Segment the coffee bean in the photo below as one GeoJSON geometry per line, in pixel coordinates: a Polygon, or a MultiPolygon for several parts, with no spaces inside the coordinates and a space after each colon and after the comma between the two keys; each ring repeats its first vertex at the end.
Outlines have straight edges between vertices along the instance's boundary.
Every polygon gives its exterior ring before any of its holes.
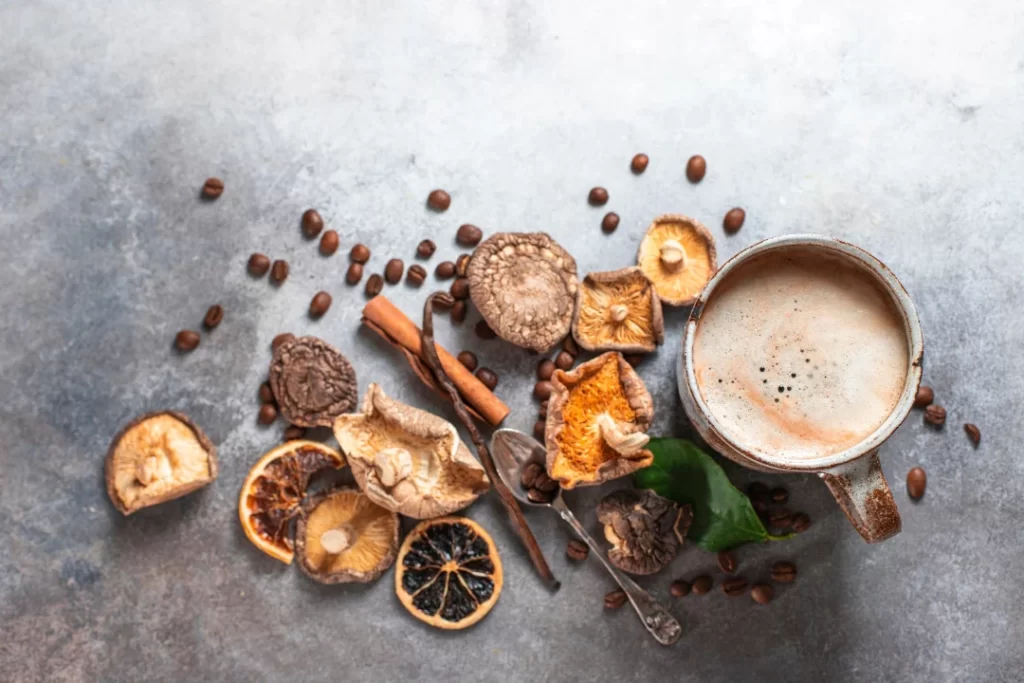
{"type": "Polygon", "coordinates": [[[925,422],[937,427],[941,427],[944,425],[946,418],[946,410],[941,406],[936,404],[932,404],[926,407],[924,417],[925,422]]]}
{"type": "Polygon", "coordinates": [[[184,352],[191,352],[199,346],[200,342],[200,337],[199,333],[191,330],[180,330],[175,337],[175,345],[178,350],[184,352]]]}
{"type": "Polygon", "coordinates": [[[331,256],[336,252],[340,244],[340,239],[338,233],[333,230],[326,230],[320,238],[319,249],[320,253],[325,256],[331,256]]]}
{"type": "Polygon", "coordinates": [[[625,592],[621,590],[616,590],[606,594],[604,598],[604,605],[606,609],[619,609],[627,602],[627,596],[625,592]]]}
{"type": "Polygon", "coordinates": [[[471,258],[471,254],[462,254],[457,259],[455,263],[457,276],[463,278],[467,276],[468,268],[471,258]]]}
{"type": "Polygon", "coordinates": [[[426,278],[427,274],[426,270],[419,264],[413,264],[408,269],[406,277],[406,283],[412,286],[419,287],[423,284],[426,278]]]}
{"type": "Polygon", "coordinates": [[[450,293],[455,300],[462,300],[469,297],[469,282],[467,278],[457,278],[450,287],[450,293]]]}
{"type": "Polygon", "coordinates": [[[476,372],[477,377],[488,389],[493,390],[498,385],[499,379],[497,375],[491,370],[485,367],[481,367],[476,372]]]}
{"type": "Polygon", "coordinates": [[[456,359],[468,370],[472,372],[478,367],[478,360],[476,356],[472,351],[464,350],[459,352],[456,359]]]}
{"type": "Polygon", "coordinates": [[[924,408],[932,404],[934,400],[934,390],[929,386],[921,385],[919,387],[914,400],[913,407],[918,408],[924,408]]]}
{"type": "Polygon", "coordinates": [[[534,487],[527,490],[527,497],[531,502],[539,504],[545,504],[550,503],[553,499],[553,494],[540,491],[534,487]]]}
{"type": "Polygon", "coordinates": [[[487,340],[491,340],[495,339],[497,335],[484,320],[480,320],[475,326],[475,333],[480,339],[487,340]]]}
{"type": "Polygon", "coordinates": [[[204,317],[203,324],[208,329],[214,329],[222,322],[224,315],[224,310],[222,306],[218,304],[216,304],[209,307],[204,317]]]}
{"type": "Polygon", "coordinates": [[[541,402],[539,410],[539,417],[543,419],[547,417],[549,403],[549,399],[541,402]]]}
{"type": "Polygon", "coordinates": [[[745,220],[745,211],[741,208],[736,207],[728,211],[723,220],[723,227],[726,233],[733,234],[740,230],[745,220]]]}
{"type": "Polygon", "coordinates": [[[761,605],[766,605],[774,598],[774,589],[769,585],[765,583],[757,583],[752,587],[751,594],[752,599],[757,603],[761,605]]]}
{"type": "Polygon", "coordinates": [[[289,275],[289,264],[284,260],[278,259],[273,262],[270,275],[272,282],[279,284],[283,283],[289,275]]]}
{"type": "Polygon", "coordinates": [[[684,597],[690,593],[691,589],[691,585],[682,579],[673,581],[670,585],[670,596],[678,598],[684,597]]]}
{"type": "Polygon", "coordinates": [[[369,248],[362,244],[355,244],[350,251],[350,260],[355,263],[364,264],[370,259],[371,253],[369,248]]]}
{"type": "Polygon", "coordinates": [[[635,368],[642,362],[644,358],[644,354],[624,354],[623,357],[626,362],[632,367],[635,368]]]}
{"type": "Polygon", "coordinates": [[[531,462],[523,467],[521,475],[521,483],[524,488],[532,488],[537,478],[544,470],[540,464],[536,462],[531,462]]]}
{"type": "Polygon", "coordinates": [[[383,288],[384,281],[382,276],[379,274],[372,274],[367,280],[364,291],[367,296],[372,298],[380,294],[383,288]]]}
{"type": "Polygon", "coordinates": [[[581,561],[588,559],[590,548],[584,541],[573,539],[568,541],[567,546],[566,553],[570,560],[581,561]]]}
{"type": "Polygon", "coordinates": [[[619,215],[613,212],[609,212],[603,217],[601,225],[602,231],[609,234],[616,230],[620,221],[619,215]]]}
{"type": "Polygon", "coordinates": [[[468,313],[468,306],[466,300],[456,300],[453,305],[450,312],[450,318],[453,323],[460,324],[465,321],[468,313]]]}
{"type": "Polygon", "coordinates": [[[729,577],[722,582],[722,590],[727,596],[734,597],[743,594],[746,590],[749,584],[749,583],[744,577],[729,577]]]}
{"type": "Polygon", "coordinates": [[[762,482],[756,481],[749,484],[747,488],[747,495],[751,500],[760,499],[770,499],[770,488],[762,482]]]}
{"type": "Polygon", "coordinates": [[[393,258],[389,260],[385,267],[384,275],[385,279],[388,284],[396,284],[400,281],[404,271],[404,264],[402,260],[393,258]]]}
{"type": "Polygon", "coordinates": [[[574,358],[579,355],[579,348],[573,337],[570,335],[565,338],[562,343],[562,349],[574,358]]]}
{"type": "Polygon", "coordinates": [[[781,504],[787,502],[789,498],[789,492],[783,487],[776,487],[770,490],[770,497],[772,502],[781,504]]]}
{"type": "Polygon", "coordinates": [[[543,420],[539,420],[535,422],[533,430],[533,434],[535,438],[543,444],[545,442],[545,438],[546,422],[543,420]]]}
{"type": "Polygon", "coordinates": [[[649,158],[646,154],[638,153],[632,158],[630,167],[633,173],[640,174],[645,171],[649,163],[649,158]]]}
{"type": "Polygon", "coordinates": [[[248,272],[253,276],[259,278],[264,276],[270,270],[270,259],[265,255],[258,253],[253,253],[249,258],[247,265],[248,272]]]}
{"type": "Polygon", "coordinates": [[[540,381],[535,384],[534,391],[534,395],[537,399],[542,401],[550,398],[552,391],[552,386],[550,382],[546,381],[540,381]]]}
{"type": "Polygon", "coordinates": [[[290,441],[304,438],[306,434],[306,429],[295,425],[290,425],[283,431],[283,441],[290,441]]]}
{"type": "Polygon", "coordinates": [[[770,513],[769,517],[769,521],[772,526],[782,529],[790,527],[793,522],[793,517],[791,511],[786,508],[781,508],[770,513]]]}
{"type": "Polygon", "coordinates": [[[428,196],[427,203],[430,208],[438,212],[444,212],[449,208],[451,201],[450,195],[445,190],[439,189],[431,191],[428,196]]]}
{"type": "Polygon", "coordinates": [[[313,238],[320,234],[324,226],[324,222],[319,212],[314,209],[308,209],[302,214],[301,223],[302,231],[307,238],[313,238]]]}
{"type": "Polygon", "coordinates": [[[906,484],[908,494],[912,499],[917,500],[921,498],[925,492],[927,481],[927,476],[925,470],[919,467],[915,467],[908,472],[906,484]]]}
{"type": "Polygon", "coordinates": [[[443,261],[435,269],[435,275],[438,279],[445,280],[452,278],[456,273],[456,267],[454,263],[450,261],[443,261]]]}
{"type": "Polygon", "coordinates": [[[542,471],[537,477],[534,483],[534,488],[546,493],[551,493],[557,491],[559,487],[558,482],[548,476],[546,472],[542,471]]]}
{"type": "Polygon", "coordinates": [[[566,372],[571,369],[575,361],[574,355],[566,351],[561,351],[555,358],[554,363],[555,367],[566,372]]]}
{"type": "Polygon", "coordinates": [[[707,575],[701,575],[692,580],[692,592],[697,595],[703,595],[709,593],[713,585],[713,581],[711,577],[707,575]]]}
{"type": "Polygon", "coordinates": [[[268,425],[272,423],[276,420],[278,413],[277,409],[272,403],[264,403],[260,408],[258,415],[258,422],[263,425],[268,425]]]}
{"type": "Polygon", "coordinates": [[[792,522],[792,528],[794,532],[801,533],[807,530],[811,524],[811,518],[805,513],[800,512],[793,515],[792,522]]]}
{"type": "Polygon", "coordinates": [[[554,362],[549,359],[544,359],[537,365],[537,372],[536,372],[538,380],[545,381],[549,381],[553,374],[556,366],[555,366],[554,362]]]}
{"type": "Polygon", "coordinates": [[[686,175],[689,181],[695,184],[700,182],[704,177],[706,173],[706,162],[705,158],[699,155],[694,155],[688,160],[686,168],[686,175]]]}
{"type": "Polygon", "coordinates": [[[346,273],[346,283],[350,285],[355,285],[361,280],[363,273],[363,264],[356,262],[351,263],[346,273]]]}
{"type": "Polygon", "coordinates": [[[417,256],[424,259],[428,259],[436,252],[436,244],[431,240],[425,239],[421,241],[417,247],[417,256]]]}
{"type": "Polygon", "coordinates": [[[470,224],[463,224],[458,229],[456,235],[456,242],[460,245],[467,247],[471,247],[475,246],[481,241],[483,234],[481,229],[474,225],[470,224]]]}
{"type": "Polygon", "coordinates": [[[717,554],[718,564],[722,571],[730,575],[736,571],[737,563],[734,553],[727,551],[722,551],[717,554]]]}
{"type": "Polygon", "coordinates": [[[294,334],[287,332],[276,335],[273,339],[271,345],[274,352],[281,346],[292,341],[296,338],[294,334]]]}
{"type": "Polygon", "coordinates": [[[974,446],[978,446],[980,442],[981,436],[980,429],[975,425],[967,422],[964,426],[965,432],[974,446]]]}
{"type": "Polygon", "coordinates": [[[260,386],[258,391],[261,404],[272,403],[276,403],[276,401],[271,387],[269,382],[263,382],[260,386]]]}
{"type": "Polygon", "coordinates": [[[601,206],[608,202],[609,196],[608,191],[602,187],[595,187],[590,190],[588,197],[588,202],[594,206],[601,206]]]}
{"type": "Polygon", "coordinates": [[[797,572],[796,566],[792,562],[784,561],[778,561],[773,564],[771,571],[771,576],[774,581],[781,583],[789,583],[795,580],[797,572]]]}
{"type": "Polygon", "coordinates": [[[758,499],[751,499],[752,506],[757,513],[762,516],[766,516],[768,512],[768,506],[767,502],[763,499],[758,498],[758,499]]]}
{"type": "Polygon", "coordinates": [[[318,318],[324,315],[330,307],[332,302],[332,298],[330,294],[321,290],[315,295],[311,301],[308,312],[310,317],[314,318],[318,318]]]}
{"type": "Polygon", "coordinates": [[[211,177],[206,179],[202,189],[202,196],[207,199],[216,199],[224,192],[224,182],[220,179],[215,177],[211,177]]]}

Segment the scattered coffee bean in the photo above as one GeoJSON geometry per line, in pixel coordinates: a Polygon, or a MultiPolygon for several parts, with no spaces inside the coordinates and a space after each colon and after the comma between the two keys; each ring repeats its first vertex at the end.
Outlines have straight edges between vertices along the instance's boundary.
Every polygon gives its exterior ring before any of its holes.
{"type": "Polygon", "coordinates": [[[371,274],[367,280],[364,291],[367,296],[372,298],[380,294],[383,288],[384,282],[383,277],[379,274],[371,274]]]}
{"type": "Polygon", "coordinates": [[[559,486],[558,482],[548,476],[543,470],[536,478],[533,486],[534,488],[546,493],[552,493],[558,490],[559,486]]]}
{"type": "Polygon", "coordinates": [[[749,584],[749,582],[744,577],[729,577],[722,582],[722,590],[727,596],[734,597],[743,594],[746,590],[749,584]]]}
{"type": "Polygon", "coordinates": [[[919,467],[915,467],[908,472],[906,483],[908,495],[914,500],[918,500],[924,495],[927,482],[927,476],[925,470],[919,467]]]}
{"type": "Polygon", "coordinates": [[[635,368],[642,362],[644,358],[644,354],[624,354],[623,358],[631,367],[635,368]]]}
{"type": "Polygon", "coordinates": [[[259,398],[261,404],[272,403],[276,403],[276,401],[271,387],[269,382],[263,382],[259,388],[259,398]]]}
{"type": "Polygon", "coordinates": [[[306,434],[306,430],[305,428],[293,425],[289,425],[283,432],[283,439],[286,441],[298,440],[304,438],[306,434]]]}
{"type": "Polygon", "coordinates": [[[756,481],[749,484],[747,488],[747,495],[752,500],[762,500],[766,502],[770,499],[770,488],[762,482],[756,481]]]}
{"type": "Polygon", "coordinates": [[[621,219],[615,212],[609,212],[603,217],[601,225],[602,231],[607,234],[614,232],[617,228],[621,219]]]}
{"type": "Polygon", "coordinates": [[[574,358],[579,355],[579,348],[573,337],[570,335],[565,338],[562,343],[562,349],[566,352],[570,354],[574,358]]]}
{"type": "Polygon", "coordinates": [[[427,201],[428,206],[435,211],[440,212],[446,211],[450,207],[451,199],[449,193],[442,189],[437,189],[430,192],[427,201]]]}
{"type": "Polygon", "coordinates": [[[294,334],[288,332],[282,333],[275,336],[272,341],[272,351],[276,351],[281,346],[292,341],[296,338],[294,334]]]}
{"type": "Polygon", "coordinates": [[[485,367],[477,369],[476,374],[477,378],[489,389],[493,391],[498,384],[499,380],[498,376],[493,371],[485,367]]]}
{"type": "Polygon", "coordinates": [[[361,280],[363,273],[363,264],[356,262],[351,263],[346,273],[346,283],[350,285],[355,285],[361,280]]]}
{"type": "Polygon", "coordinates": [[[385,279],[388,284],[396,284],[400,281],[404,271],[404,264],[402,260],[393,258],[389,260],[385,267],[384,275],[385,279]]]}
{"type": "Polygon", "coordinates": [[[202,197],[209,199],[216,199],[224,192],[224,182],[220,179],[215,177],[211,177],[206,179],[202,189],[202,197]]]}
{"type": "Polygon", "coordinates": [[[556,357],[554,361],[555,368],[566,371],[571,369],[575,361],[575,359],[573,355],[567,351],[561,351],[556,357]]]}
{"type": "Polygon", "coordinates": [[[627,600],[627,596],[625,592],[621,590],[616,590],[606,594],[604,598],[604,605],[606,609],[618,609],[622,607],[627,600]]]}
{"type": "Polygon", "coordinates": [[[289,275],[289,265],[285,260],[279,259],[273,262],[270,275],[272,282],[279,284],[283,283],[289,275]]]}
{"type": "Polygon", "coordinates": [[[450,261],[443,261],[435,269],[435,275],[438,279],[445,280],[452,278],[456,273],[456,267],[454,263],[450,261]]]}
{"type": "Polygon", "coordinates": [[[528,489],[533,487],[537,478],[544,470],[540,464],[536,462],[530,462],[523,468],[521,476],[521,483],[523,487],[528,489]]]}
{"type": "Polygon", "coordinates": [[[487,340],[491,340],[495,339],[497,335],[484,320],[480,320],[475,326],[475,333],[480,339],[487,340]]]}
{"type": "Polygon", "coordinates": [[[568,541],[566,553],[569,558],[575,561],[582,561],[588,558],[590,549],[586,543],[579,540],[573,539],[568,541]]]}
{"type": "Polygon", "coordinates": [[[729,234],[734,234],[740,230],[745,220],[745,211],[741,208],[732,208],[725,216],[723,222],[723,229],[729,234]]]}
{"type": "Polygon", "coordinates": [[[417,248],[417,256],[424,259],[429,259],[436,252],[436,245],[432,240],[424,239],[419,244],[417,248]]]}
{"type": "Polygon", "coordinates": [[[706,173],[706,162],[705,158],[699,155],[693,155],[688,161],[686,169],[686,174],[688,181],[695,184],[701,182],[706,173]]]}
{"type": "Polygon", "coordinates": [[[549,359],[544,359],[537,365],[537,379],[543,381],[550,381],[556,367],[553,361],[549,359]]]}
{"type": "Polygon", "coordinates": [[[539,410],[539,417],[544,420],[547,417],[549,401],[546,400],[541,402],[539,410]]]}
{"type": "Polygon", "coordinates": [[[926,407],[924,417],[925,422],[937,427],[941,427],[944,425],[946,418],[946,410],[941,406],[936,404],[932,404],[926,407]]]}
{"type": "Polygon", "coordinates": [[[216,304],[209,307],[204,317],[203,324],[208,329],[214,329],[222,322],[224,315],[224,310],[222,306],[218,304],[216,304]]]}
{"type": "Polygon", "coordinates": [[[456,300],[451,308],[450,315],[450,319],[453,323],[460,324],[465,321],[468,313],[468,306],[466,300],[456,300]]]}
{"type": "Polygon", "coordinates": [[[787,502],[789,498],[789,492],[783,487],[776,487],[770,490],[770,497],[772,502],[781,504],[787,502]]]}
{"type": "Polygon", "coordinates": [[[552,384],[548,381],[540,381],[535,384],[534,391],[534,395],[537,399],[542,401],[550,398],[552,391],[552,384]]]}
{"type": "Polygon", "coordinates": [[[670,596],[678,598],[684,597],[690,593],[691,589],[691,585],[682,579],[673,581],[670,585],[670,596]]]}
{"type": "Polygon", "coordinates": [[[175,346],[179,351],[190,352],[197,348],[200,343],[200,337],[199,333],[191,330],[180,330],[175,337],[175,346]]]}
{"type": "Polygon", "coordinates": [[[332,298],[330,294],[324,291],[320,291],[312,298],[308,312],[310,317],[314,318],[318,318],[324,315],[330,307],[332,302],[332,298]]]}
{"type": "Polygon", "coordinates": [[[811,518],[805,513],[795,513],[792,519],[792,528],[794,532],[801,533],[807,530],[811,524],[811,518]]]}
{"type": "Polygon", "coordinates": [[[781,583],[789,583],[795,580],[797,572],[796,566],[792,562],[784,561],[778,561],[773,564],[771,571],[772,580],[781,583]]]}
{"type": "Polygon", "coordinates": [[[355,263],[364,264],[368,261],[371,255],[371,252],[369,248],[362,244],[355,244],[350,251],[350,260],[355,263]]]}
{"type": "Polygon", "coordinates": [[[260,253],[253,253],[249,258],[247,265],[248,272],[253,276],[259,278],[264,276],[269,271],[271,262],[268,257],[260,253]]]}
{"type": "Polygon", "coordinates": [[[631,169],[633,173],[640,174],[645,171],[649,163],[649,158],[646,154],[638,153],[631,159],[631,169]]]}
{"type": "Polygon", "coordinates": [[[408,269],[406,277],[406,283],[412,286],[419,287],[424,283],[427,275],[425,268],[418,264],[413,264],[408,269]]]}
{"type": "Polygon", "coordinates": [[[932,404],[934,400],[934,391],[930,386],[922,385],[919,387],[914,400],[913,407],[918,408],[924,408],[932,404]]]}
{"type": "Polygon", "coordinates": [[[340,244],[340,239],[338,233],[334,230],[327,230],[322,234],[319,245],[319,250],[322,255],[327,256],[333,255],[337,250],[340,244]]]}
{"type": "Polygon", "coordinates": [[[545,443],[545,438],[546,422],[543,420],[539,420],[535,422],[533,429],[533,434],[535,438],[538,442],[545,443]]]}
{"type": "Polygon", "coordinates": [[[980,429],[975,425],[971,423],[965,423],[964,428],[965,432],[974,446],[978,446],[980,442],[981,436],[980,429]]]}
{"type": "Polygon", "coordinates": [[[475,246],[481,241],[483,234],[481,229],[474,225],[470,224],[463,224],[458,229],[456,235],[456,240],[458,244],[467,247],[471,247],[475,246]]]}
{"type": "Polygon", "coordinates": [[[772,526],[782,529],[785,528],[789,528],[793,523],[793,516],[790,510],[786,508],[781,508],[770,513],[769,517],[769,521],[772,526]]]}
{"type": "Polygon", "coordinates": [[[554,497],[552,493],[546,493],[534,488],[532,488],[527,491],[527,498],[532,502],[541,504],[550,503],[554,497]]]}
{"type": "Polygon", "coordinates": [[[761,605],[766,605],[774,598],[774,589],[769,585],[765,583],[757,583],[752,587],[751,594],[752,599],[757,603],[761,605]]]}
{"type": "Polygon", "coordinates": [[[588,197],[588,202],[594,206],[601,206],[607,203],[609,196],[608,191],[602,187],[595,187],[590,190],[588,197]]]}
{"type": "Polygon", "coordinates": [[[478,360],[476,356],[472,351],[464,350],[457,355],[457,359],[465,368],[471,372],[477,368],[478,364],[478,360]]]}
{"type": "Polygon", "coordinates": [[[268,425],[272,423],[276,420],[278,413],[277,409],[272,403],[264,403],[260,408],[258,415],[258,422],[263,425],[268,425]]]}
{"type": "Polygon", "coordinates": [[[728,574],[732,574],[736,571],[737,563],[734,553],[727,551],[720,551],[717,556],[718,564],[722,571],[728,574]]]}
{"type": "Polygon", "coordinates": [[[450,288],[450,293],[455,300],[463,300],[469,297],[469,282],[467,278],[461,277],[454,281],[450,288]]]}
{"type": "Polygon", "coordinates": [[[700,575],[693,580],[691,584],[692,588],[692,592],[696,595],[703,595],[709,593],[713,585],[713,579],[708,575],[700,575]]]}
{"type": "Polygon", "coordinates": [[[324,226],[324,222],[319,212],[314,209],[308,209],[302,214],[301,223],[301,227],[303,232],[306,237],[311,239],[320,234],[324,226]]]}
{"type": "Polygon", "coordinates": [[[758,514],[763,516],[767,515],[768,509],[768,504],[763,499],[757,498],[759,499],[751,499],[751,503],[753,508],[758,514]]]}
{"type": "Polygon", "coordinates": [[[461,254],[457,259],[455,263],[456,269],[456,275],[461,278],[467,277],[468,268],[471,258],[471,254],[461,254]]]}

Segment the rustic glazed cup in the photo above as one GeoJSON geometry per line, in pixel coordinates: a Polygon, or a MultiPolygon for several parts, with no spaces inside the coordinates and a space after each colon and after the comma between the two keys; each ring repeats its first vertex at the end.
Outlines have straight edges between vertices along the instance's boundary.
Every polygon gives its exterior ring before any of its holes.
{"type": "Polygon", "coordinates": [[[815,472],[822,478],[853,525],[868,543],[882,541],[898,533],[901,527],[899,512],[881,469],[878,450],[910,413],[920,383],[923,348],[923,337],[916,310],[907,292],[895,275],[881,262],[863,249],[837,239],[817,235],[799,234],[768,239],[748,247],[726,262],[709,281],[693,306],[686,328],[677,373],[679,389],[685,411],[698,433],[716,451],[736,462],[752,469],[769,472],[815,472]],[[860,443],[841,452],[810,459],[787,459],[785,453],[770,453],[737,443],[729,438],[716,422],[704,400],[698,387],[693,359],[694,339],[705,305],[714,298],[716,288],[741,264],[756,256],[775,250],[786,250],[799,247],[819,250],[847,261],[871,274],[892,299],[904,323],[908,349],[908,364],[903,392],[891,413],[875,431],[860,443]]]}

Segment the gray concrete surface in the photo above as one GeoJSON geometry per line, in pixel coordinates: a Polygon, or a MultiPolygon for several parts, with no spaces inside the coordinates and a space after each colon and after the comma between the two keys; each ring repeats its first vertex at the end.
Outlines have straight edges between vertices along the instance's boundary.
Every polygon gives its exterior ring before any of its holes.
{"type": "MultiPolygon", "coordinates": [[[[1024,149],[1024,10],[1010,2],[563,3],[535,1],[402,3],[189,1],[167,3],[0,1],[0,386],[0,679],[7,681],[400,681],[1024,681],[1021,407],[1024,397],[1022,300],[1024,149]],[[715,593],[671,603],[687,633],[673,649],[655,645],[628,610],[605,614],[601,597],[612,586],[595,561],[570,566],[563,553],[568,533],[548,514],[529,516],[563,586],[555,596],[541,588],[494,499],[481,501],[467,512],[493,532],[506,564],[505,590],[493,614],[467,633],[436,632],[408,617],[394,596],[392,574],[369,586],[322,587],[254,550],[236,523],[236,497],[246,471],[284,428],[256,426],[256,391],[266,372],[271,337],[284,330],[325,336],[353,359],[362,389],[374,380],[405,401],[453,415],[415,382],[396,354],[358,327],[363,294],[343,285],[347,249],[359,240],[372,246],[375,272],[392,256],[410,259],[424,236],[441,245],[432,263],[457,254],[454,229],[467,220],[492,231],[546,229],[574,253],[583,271],[626,266],[649,219],[666,210],[692,214],[712,227],[724,257],[766,236],[809,230],[848,238],[877,254],[900,275],[918,304],[926,336],[926,378],[950,413],[943,432],[927,429],[915,414],[884,449],[883,460],[904,517],[903,535],[876,548],[863,545],[814,477],[774,477],[816,521],[798,540],[739,550],[741,573],[763,578],[774,559],[793,558],[801,574],[768,608],[715,593]],[[110,438],[132,415],[163,407],[192,414],[220,447],[221,478],[202,492],[124,519],[108,504],[102,485],[102,460],[110,438]],[[342,253],[326,259],[298,231],[298,216],[313,205],[342,236],[342,253]],[[196,326],[214,301],[226,306],[225,322],[188,357],[170,350],[176,330],[196,326]],[[293,274],[280,290],[245,275],[245,259],[255,249],[290,260],[293,274]],[[585,194],[595,184],[606,185],[623,225],[604,237],[585,194]],[[902,481],[913,465],[927,467],[930,485],[924,501],[910,503],[902,481]],[[710,172],[698,187],[684,182],[684,161],[695,152],[707,156],[710,172]],[[735,204],[747,208],[747,224],[734,238],[721,234],[720,219],[735,204]],[[304,311],[321,287],[336,297],[329,315],[312,323],[304,311]],[[198,201],[198,188],[209,174],[225,178],[227,192],[214,204],[198,201]],[[441,216],[424,210],[424,198],[436,186],[452,192],[452,208],[441,216]],[[965,420],[981,425],[983,444],[974,451],[960,429],[965,420]],[[648,172],[635,178],[627,163],[640,150],[652,156],[648,172]]],[[[498,393],[515,408],[508,424],[529,430],[535,418],[530,394],[535,357],[472,335],[473,319],[439,336],[450,349],[472,348],[502,376],[498,393]]],[[[656,432],[686,434],[672,373],[683,314],[668,315],[669,341],[641,370],[657,400],[656,432]]],[[[670,580],[715,568],[714,557],[689,547],[665,573],[642,582],[664,597],[670,580]]],[[[386,290],[407,312],[417,313],[424,292],[399,286],[386,290]]],[[[591,527],[598,490],[569,497],[591,527]]],[[[741,485],[753,475],[730,466],[741,485]]]]}

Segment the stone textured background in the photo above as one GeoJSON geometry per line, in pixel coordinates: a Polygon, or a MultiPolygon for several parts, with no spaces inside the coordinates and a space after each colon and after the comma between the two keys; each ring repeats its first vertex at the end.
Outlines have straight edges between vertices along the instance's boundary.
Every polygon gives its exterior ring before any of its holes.
{"type": "MultiPolygon", "coordinates": [[[[1021,407],[1024,397],[1022,298],[1024,150],[1024,10],[1013,2],[732,2],[650,3],[503,1],[250,3],[233,0],[165,2],[0,1],[0,311],[0,679],[14,681],[326,680],[551,681],[601,680],[750,681],[1020,681],[1024,675],[1021,407]],[[926,379],[950,413],[945,430],[928,429],[916,413],[884,449],[883,461],[903,514],[903,535],[877,547],[863,545],[814,476],[773,477],[816,522],[797,540],[739,550],[741,574],[760,579],[775,559],[794,559],[801,575],[766,608],[715,593],[671,602],[687,633],[673,649],[657,647],[628,609],[604,614],[601,596],[613,586],[595,561],[570,566],[563,553],[568,534],[555,517],[536,510],[529,517],[563,585],[555,596],[541,588],[493,496],[468,511],[495,534],[507,569],[504,592],[493,614],[467,633],[439,633],[409,618],[395,599],[391,574],[369,586],[322,587],[254,550],[236,523],[237,490],[251,464],[279,439],[283,425],[258,427],[256,389],[266,374],[271,337],[284,330],[320,335],[345,350],[357,368],[361,389],[374,380],[403,400],[453,416],[414,381],[398,356],[358,326],[363,292],[343,285],[347,249],[359,240],[371,246],[375,272],[393,255],[410,262],[422,237],[440,243],[431,265],[458,252],[452,236],[462,221],[493,230],[547,230],[574,253],[583,272],[627,265],[650,218],[667,210],[696,216],[713,228],[723,258],[761,238],[800,230],[842,236],[871,250],[896,271],[916,300],[926,335],[926,379]],[[189,497],[124,518],[107,503],[101,465],[110,438],[131,416],[164,407],[191,414],[220,447],[221,478],[189,497]],[[342,251],[326,259],[299,232],[298,217],[312,205],[342,234],[342,251]],[[175,331],[198,325],[208,305],[223,303],[226,321],[190,356],[171,351],[175,331]],[[291,261],[293,274],[279,290],[245,275],[245,260],[254,249],[291,261]],[[929,492],[918,505],[906,498],[903,476],[915,464],[928,468],[929,492]],[[710,172],[697,187],[684,181],[684,162],[693,152],[707,156],[710,172]],[[738,236],[724,237],[720,218],[734,204],[746,207],[748,222],[738,236]],[[216,203],[200,202],[197,190],[208,175],[224,177],[228,189],[216,203]],[[323,320],[309,321],[305,307],[319,288],[336,298],[323,320]],[[423,209],[434,186],[450,190],[453,208],[439,216],[423,209]],[[599,183],[611,191],[607,209],[588,207],[586,191],[599,183]],[[610,238],[598,230],[605,209],[621,213],[622,226],[610,238]],[[980,424],[984,442],[974,451],[961,431],[965,420],[980,424]],[[640,150],[652,157],[647,173],[633,177],[628,160],[640,150]]],[[[461,329],[442,323],[441,341],[454,351],[469,346],[502,376],[498,392],[515,409],[508,426],[530,430],[536,409],[529,395],[536,359],[517,349],[472,337],[473,316],[461,329]]],[[[672,368],[684,313],[668,315],[669,341],[641,370],[658,403],[656,432],[686,434],[672,368]]],[[[662,574],[642,583],[664,597],[670,580],[715,568],[714,557],[690,547],[662,574]]],[[[424,293],[399,285],[386,291],[409,314],[417,314],[424,293]]],[[[591,529],[598,490],[568,497],[591,529]]],[[[740,485],[754,475],[728,467],[740,485]]]]}

